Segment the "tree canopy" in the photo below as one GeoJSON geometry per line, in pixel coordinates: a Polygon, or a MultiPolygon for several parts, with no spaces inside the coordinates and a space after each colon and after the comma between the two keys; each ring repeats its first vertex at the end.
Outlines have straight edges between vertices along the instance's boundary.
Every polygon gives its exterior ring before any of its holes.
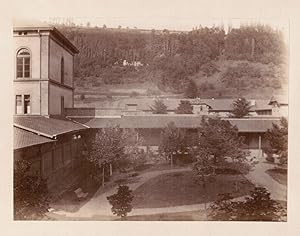
{"type": "Polygon", "coordinates": [[[238,98],[233,104],[232,117],[239,118],[241,118],[249,115],[250,109],[251,107],[250,102],[249,102],[244,98],[238,98]]]}
{"type": "Polygon", "coordinates": [[[96,166],[101,167],[103,164],[110,163],[121,157],[125,155],[125,150],[127,135],[118,125],[114,127],[108,127],[100,130],[96,133],[95,140],[93,141],[88,159],[96,165],[96,166]]]}
{"type": "Polygon", "coordinates": [[[211,203],[210,210],[211,210],[209,215],[212,220],[216,220],[229,221],[233,220],[242,221],[282,221],[286,216],[286,211],[280,204],[280,203],[274,200],[270,196],[270,192],[266,188],[262,187],[255,187],[253,191],[251,191],[250,196],[246,197],[244,201],[234,201],[230,193],[221,194],[219,199],[212,204],[211,203]]]}
{"type": "Polygon", "coordinates": [[[185,96],[188,98],[196,98],[200,95],[198,93],[198,89],[196,83],[192,80],[190,80],[186,88],[185,92],[185,96]]]}
{"type": "Polygon", "coordinates": [[[15,220],[34,220],[43,218],[48,209],[49,205],[49,199],[47,185],[45,180],[31,174],[30,173],[30,169],[32,164],[28,161],[24,160],[16,160],[14,164],[14,179],[13,177],[14,185],[14,216],[15,220]]]}
{"type": "Polygon", "coordinates": [[[222,120],[219,118],[209,118],[207,119],[203,117],[201,123],[199,130],[199,139],[197,147],[196,153],[202,154],[205,153],[212,156],[214,164],[222,163],[227,157],[235,161],[243,160],[245,158],[246,154],[241,148],[243,144],[243,138],[238,135],[238,130],[236,126],[232,126],[229,121],[222,120]]]}
{"type": "Polygon", "coordinates": [[[117,190],[117,193],[107,197],[107,199],[112,206],[111,211],[112,209],[113,214],[118,215],[116,216],[126,217],[128,213],[132,210],[132,206],[131,203],[133,199],[132,190],[130,190],[128,186],[124,185],[120,185],[117,190]]]}
{"type": "Polygon", "coordinates": [[[286,118],[282,118],[279,125],[273,123],[273,125],[272,129],[269,129],[265,135],[266,139],[269,141],[270,147],[265,150],[268,155],[272,155],[274,154],[278,155],[279,160],[281,164],[287,164],[288,158],[288,122],[286,118]]]}
{"type": "Polygon", "coordinates": [[[193,114],[193,107],[189,101],[187,100],[181,100],[180,103],[175,112],[178,114],[193,114]]]}
{"type": "Polygon", "coordinates": [[[170,122],[162,131],[161,135],[162,139],[160,143],[159,150],[159,151],[164,153],[168,155],[170,155],[178,153],[182,153],[186,151],[188,146],[184,131],[176,127],[175,123],[174,122],[170,122]]]}
{"type": "Polygon", "coordinates": [[[157,99],[153,102],[155,103],[151,106],[150,107],[151,111],[152,109],[153,114],[167,114],[167,107],[163,102],[161,99],[157,99]]]}

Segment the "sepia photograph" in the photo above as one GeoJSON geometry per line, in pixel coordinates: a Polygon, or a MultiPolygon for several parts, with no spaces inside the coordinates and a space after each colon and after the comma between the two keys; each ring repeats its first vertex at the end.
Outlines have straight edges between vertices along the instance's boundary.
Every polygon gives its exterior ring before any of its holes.
{"type": "Polygon", "coordinates": [[[27,19],[17,18],[13,20],[14,68],[13,88],[14,100],[13,129],[13,215],[15,221],[229,221],[244,221],[287,222],[288,131],[289,105],[288,97],[289,77],[289,21],[258,19],[206,19],[183,24],[167,24],[163,22],[156,28],[126,19],[116,19],[108,21],[100,17],[42,17],[38,19],[27,19]]]}

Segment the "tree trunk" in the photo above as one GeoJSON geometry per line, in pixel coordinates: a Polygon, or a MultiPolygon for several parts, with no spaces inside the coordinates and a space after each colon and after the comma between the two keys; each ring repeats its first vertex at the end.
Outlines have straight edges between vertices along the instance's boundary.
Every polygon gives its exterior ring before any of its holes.
{"type": "Polygon", "coordinates": [[[109,164],[110,168],[110,176],[112,176],[113,172],[112,165],[111,163],[109,164]]]}
{"type": "Polygon", "coordinates": [[[173,168],[173,154],[171,154],[171,168],[173,168]]]}
{"type": "Polygon", "coordinates": [[[105,180],[105,167],[103,166],[102,172],[103,170],[102,177],[102,187],[104,187],[105,183],[104,184],[105,180]]]}

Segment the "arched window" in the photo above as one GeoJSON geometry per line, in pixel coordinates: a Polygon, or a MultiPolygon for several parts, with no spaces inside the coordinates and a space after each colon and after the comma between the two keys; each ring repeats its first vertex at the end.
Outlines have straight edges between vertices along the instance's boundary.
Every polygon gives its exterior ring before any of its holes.
{"type": "Polygon", "coordinates": [[[64,84],[64,59],[62,56],[61,61],[61,83],[64,84]]]}
{"type": "Polygon", "coordinates": [[[17,78],[30,78],[30,51],[24,48],[22,49],[20,49],[17,54],[17,78]]]}

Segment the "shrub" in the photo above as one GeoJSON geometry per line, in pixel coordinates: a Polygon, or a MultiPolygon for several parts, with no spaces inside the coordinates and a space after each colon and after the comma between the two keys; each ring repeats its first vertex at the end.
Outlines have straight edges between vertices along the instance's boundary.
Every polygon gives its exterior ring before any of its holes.
{"type": "Polygon", "coordinates": [[[273,163],[275,162],[275,158],[273,156],[269,155],[266,157],[266,161],[273,163]]]}

